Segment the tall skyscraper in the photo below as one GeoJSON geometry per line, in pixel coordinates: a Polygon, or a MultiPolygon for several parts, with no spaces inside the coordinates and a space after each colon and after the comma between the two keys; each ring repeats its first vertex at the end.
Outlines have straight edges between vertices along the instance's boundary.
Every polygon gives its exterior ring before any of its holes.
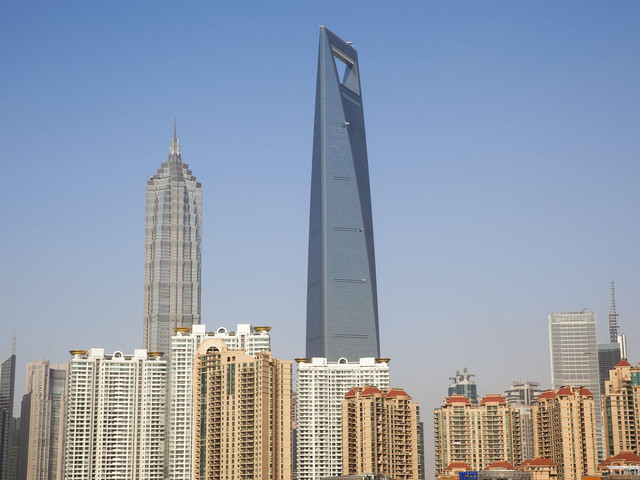
{"type": "Polygon", "coordinates": [[[69,378],[64,480],[165,480],[164,462],[165,420],[167,361],[159,359],[159,353],[148,353],[143,349],[136,349],[133,355],[126,355],[118,351],[106,356],[100,347],[87,350],[71,350],[72,358],[69,364],[69,378]]]}
{"type": "Polygon", "coordinates": [[[595,397],[595,402],[598,446],[598,458],[603,459],[602,422],[600,400],[600,385],[598,363],[598,355],[596,337],[596,316],[594,311],[582,311],[578,312],[553,312],[549,314],[549,330],[552,389],[559,389],[564,386],[585,386],[595,397]]]}
{"type": "Polygon", "coordinates": [[[306,358],[322,357],[334,362],[343,357],[355,362],[364,357],[379,357],[378,313],[373,228],[366,142],[357,50],[321,25],[320,32],[314,131],[310,213],[307,307],[306,358]]]}
{"type": "Polygon", "coordinates": [[[389,359],[362,358],[357,362],[349,362],[344,358],[336,362],[328,362],[325,358],[315,357],[311,359],[302,358],[296,359],[298,363],[297,386],[297,464],[299,480],[311,480],[342,475],[342,402],[346,393],[353,387],[364,386],[372,386],[380,389],[389,387],[389,359]]]}
{"type": "Polygon", "coordinates": [[[20,448],[18,470],[18,477],[22,480],[62,480],[64,472],[64,442],[67,402],[66,392],[68,377],[68,364],[51,365],[45,360],[27,363],[26,383],[21,408],[20,448]]]}
{"type": "Polygon", "coordinates": [[[175,327],[188,327],[200,323],[201,303],[201,238],[202,190],[201,185],[181,157],[179,144],[174,124],[174,134],[169,149],[169,157],[147,183],[146,194],[146,246],[144,302],[144,346],[150,352],[168,353],[170,339],[175,327]]]}
{"type": "Polygon", "coordinates": [[[221,326],[214,332],[206,332],[206,325],[200,324],[191,328],[185,327],[176,328],[176,333],[171,339],[168,386],[167,451],[167,464],[168,478],[172,480],[193,480],[193,432],[194,428],[193,413],[193,371],[197,347],[205,340],[215,338],[223,341],[230,351],[239,350],[245,351],[248,356],[256,357],[259,352],[270,351],[270,327],[252,326],[248,324],[238,324],[234,333],[221,326]]]}
{"type": "Polygon", "coordinates": [[[291,453],[291,392],[292,362],[274,359],[268,351],[259,352],[255,358],[242,351],[228,350],[226,344],[219,338],[207,338],[198,346],[195,357],[193,390],[195,427],[194,432],[193,455],[194,469],[192,478],[199,479],[252,480],[290,480],[292,460],[291,453]]]}
{"type": "Polygon", "coordinates": [[[4,360],[0,365],[0,479],[4,480],[7,475],[10,457],[11,443],[11,429],[13,418],[13,411],[15,380],[15,368],[16,362],[15,347],[13,347],[11,355],[4,360]]]}

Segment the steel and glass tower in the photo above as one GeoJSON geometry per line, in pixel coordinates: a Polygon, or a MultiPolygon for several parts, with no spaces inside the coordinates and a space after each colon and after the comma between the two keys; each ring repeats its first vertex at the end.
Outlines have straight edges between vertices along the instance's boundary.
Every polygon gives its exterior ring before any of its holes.
{"type": "Polygon", "coordinates": [[[379,357],[378,311],[372,214],[364,120],[357,51],[351,46],[321,25],[318,64],[314,133],[309,240],[306,357],[325,357],[331,362],[343,357],[352,362],[365,357],[379,357]]]}
{"type": "Polygon", "coordinates": [[[201,231],[202,187],[182,159],[174,123],[174,134],[169,149],[169,157],[147,183],[146,196],[146,246],[144,302],[144,345],[147,351],[169,353],[170,339],[176,327],[188,327],[200,323],[201,301],[201,231]]]}

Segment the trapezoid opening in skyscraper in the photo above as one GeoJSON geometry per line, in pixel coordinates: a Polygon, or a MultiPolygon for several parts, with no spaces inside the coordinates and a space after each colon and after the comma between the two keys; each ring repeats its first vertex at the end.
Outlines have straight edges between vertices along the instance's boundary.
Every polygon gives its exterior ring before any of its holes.
{"type": "Polygon", "coordinates": [[[367,357],[379,358],[379,334],[375,258],[369,175],[358,57],[356,49],[321,25],[320,32],[314,129],[310,212],[307,305],[306,357],[323,357],[333,362],[343,357],[352,362],[367,357]]]}

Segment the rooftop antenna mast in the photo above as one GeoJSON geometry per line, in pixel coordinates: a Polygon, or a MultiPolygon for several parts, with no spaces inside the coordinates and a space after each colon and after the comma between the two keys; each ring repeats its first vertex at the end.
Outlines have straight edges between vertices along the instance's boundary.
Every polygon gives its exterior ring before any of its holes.
{"type": "Polygon", "coordinates": [[[616,311],[615,290],[614,282],[613,279],[610,283],[611,301],[609,316],[609,323],[610,343],[618,343],[618,315],[616,311]]]}

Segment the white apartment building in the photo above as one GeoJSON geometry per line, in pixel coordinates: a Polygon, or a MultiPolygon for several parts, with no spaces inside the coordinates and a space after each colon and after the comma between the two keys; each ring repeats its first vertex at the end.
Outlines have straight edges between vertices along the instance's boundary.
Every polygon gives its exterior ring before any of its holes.
{"type": "Polygon", "coordinates": [[[69,368],[69,380],[65,458],[65,480],[164,480],[165,414],[167,361],[160,359],[160,353],[148,353],[143,349],[136,349],[133,355],[126,355],[118,351],[107,355],[101,347],[88,350],[73,350],[69,368]]]}
{"type": "Polygon", "coordinates": [[[362,358],[357,362],[349,362],[344,357],[335,362],[330,362],[325,358],[313,358],[311,359],[295,359],[298,363],[297,386],[297,480],[311,480],[342,475],[342,401],[351,388],[359,386],[374,386],[378,388],[389,388],[389,359],[362,358]]]}
{"type": "Polygon", "coordinates": [[[175,329],[175,334],[171,339],[169,363],[167,436],[167,478],[174,480],[191,480],[193,476],[193,382],[192,375],[197,347],[206,339],[215,338],[223,340],[230,350],[243,350],[254,358],[260,351],[270,351],[270,327],[253,327],[249,324],[238,324],[235,333],[222,327],[213,332],[206,332],[206,325],[198,324],[191,327],[180,327],[175,329]]]}

